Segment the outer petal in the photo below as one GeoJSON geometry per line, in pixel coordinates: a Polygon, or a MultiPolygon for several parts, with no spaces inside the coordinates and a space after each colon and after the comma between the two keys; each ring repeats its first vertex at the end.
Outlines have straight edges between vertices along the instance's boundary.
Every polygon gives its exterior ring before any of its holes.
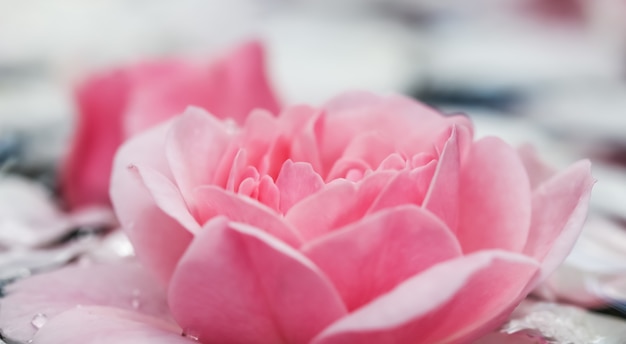
{"type": "Polygon", "coordinates": [[[579,235],[586,217],[591,190],[594,182],[590,172],[590,162],[585,160],[577,163],[540,185],[533,193],[532,206],[533,206],[531,228],[527,244],[523,252],[542,262],[542,273],[546,275],[553,271],[565,258],[571,250],[579,235]]]}
{"type": "Polygon", "coordinates": [[[302,255],[288,246],[254,227],[228,222],[223,218],[218,218],[207,224],[202,232],[198,235],[181,261],[170,286],[169,301],[174,317],[187,333],[197,336],[201,342],[214,343],[306,343],[326,326],[346,313],[344,305],[329,281],[302,255]]]}
{"type": "Polygon", "coordinates": [[[331,280],[341,295],[349,310],[353,310],[367,303],[376,297],[389,291],[398,284],[437,263],[461,256],[461,247],[453,234],[441,221],[424,209],[410,204],[384,210],[308,244],[301,249],[331,280]]]}
{"type": "Polygon", "coordinates": [[[526,287],[536,274],[539,268],[536,262],[521,255],[500,251],[483,251],[439,264],[406,281],[393,290],[336,322],[327,328],[315,339],[313,343],[412,343],[417,342],[421,344],[454,342],[469,343],[492,330],[499,325],[495,320],[503,321],[507,318],[499,319],[503,312],[510,311],[522,299],[526,287]],[[485,327],[486,324],[492,325],[491,329],[485,327]]]}
{"type": "Polygon", "coordinates": [[[476,142],[472,147],[462,169],[460,188],[460,215],[457,235],[465,252],[472,252],[482,249],[492,248],[519,251],[523,250],[527,238],[530,225],[531,209],[531,194],[529,181],[525,170],[515,150],[499,139],[493,137],[489,137],[476,142]]]}
{"type": "Polygon", "coordinates": [[[36,334],[33,339],[33,343],[50,344],[81,344],[85,343],[96,344],[107,344],[111,343],[122,344],[191,344],[196,342],[191,339],[183,337],[175,324],[156,318],[114,308],[104,307],[79,307],[62,313],[45,324],[36,334]]]}
{"type": "Polygon", "coordinates": [[[294,247],[300,246],[302,240],[297,232],[273,210],[262,204],[247,197],[228,192],[218,187],[209,185],[197,189],[195,198],[198,200],[200,220],[204,223],[217,216],[224,216],[233,221],[240,222],[254,226],[264,231],[294,247]]]}
{"type": "Polygon", "coordinates": [[[178,188],[166,177],[148,166],[138,165],[134,165],[130,168],[135,170],[154,199],[155,202],[160,209],[172,218],[177,220],[181,226],[188,229],[193,232],[199,230],[200,226],[190,212],[178,188]]]}
{"type": "Polygon", "coordinates": [[[554,168],[544,163],[537,154],[534,148],[529,145],[523,145],[518,150],[519,155],[525,167],[528,174],[531,186],[533,190],[554,175],[558,172],[554,168]]]}
{"type": "Polygon", "coordinates": [[[395,95],[381,97],[365,92],[354,92],[344,94],[330,101],[325,107],[327,111],[327,118],[320,140],[324,162],[336,161],[350,141],[358,134],[374,130],[385,134],[385,139],[389,139],[395,142],[395,148],[408,156],[412,156],[420,152],[430,152],[433,148],[432,144],[440,134],[452,125],[464,126],[470,134],[472,130],[470,121],[464,116],[457,116],[445,117],[433,109],[427,106],[406,97],[395,95]],[[394,116],[390,121],[389,116],[394,116]]]}
{"type": "Polygon", "coordinates": [[[168,280],[179,258],[186,248],[192,237],[191,233],[157,206],[153,196],[149,193],[141,179],[129,168],[134,164],[148,165],[166,177],[171,178],[166,159],[163,155],[165,136],[172,123],[168,122],[137,135],[122,146],[116,155],[111,183],[111,199],[119,221],[133,243],[135,252],[140,260],[159,277],[164,281],[168,280]]]}
{"type": "Polygon", "coordinates": [[[370,131],[358,134],[357,134],[343,151],[342,158],[350,158],[355,160],[359,160],[364,162],[373,169],[376,169],[380,164],[387,157],[395,152],[395,148],[390,138],[383,137],[379,131],[370,131]]]}
{"type": "Polygon", "coordinates": [[[79,115],[76,126],[70,152],[62,166],[60,177],[61,190],[65,201],[71,208],[91,204],[109,204],[108,189],[113,157],[118,147],[124,140],[124,134],[122,128],[123,117],[130,85],[126,74],[120,71],[97,76],[80,85],[76,95],[79,115]]]}
{"type": "Polygon", "coordinates": [[[251,42],[242,46],[225,56],[206,66],[196,65],[188,65],[179,69],[166,80],[139,79],[132,100],[128,108],[128,132],[133,134],[148,128],[181,112],[190,105],[198,106],[212,113],[221,118],[232,118],[241,124],[252,110],[256,108],[263,108],[277,114],[279,105],[269,85],[265,75],[263,47],[259,42],[251,42]]]}
{"type": "Polygon", "coordinates": [[[226,152],[233,137],[233,133],[229,132],[225,124],[215,117],[200,108],[188,108],[183,115],[175,120],[169,132],[165,146],[167,159],[175,181],[188,204],[195,210],[195,204],[192,191],[198,186],[211,184],[215,176],[216,171],[226,152]]]}
{"type": "Polygon", "coordinates": [[[143,269],[136,262],[126,261],[126,262],[104,265],[82,266],[70,267],[24,279],[5,287],[3,291],[6,296],[0,302],[0,328],[4,337],[19,341],[26,341],[32,337],[36,330],[32,323],[35,316],[41,313],[49,320],[53,318],[58,314],[77,305],[98,305],[109,306],[143,313],[161,318],[165,320],[169,319],[169,313],[164,292],[160,285],[143,269]]]}

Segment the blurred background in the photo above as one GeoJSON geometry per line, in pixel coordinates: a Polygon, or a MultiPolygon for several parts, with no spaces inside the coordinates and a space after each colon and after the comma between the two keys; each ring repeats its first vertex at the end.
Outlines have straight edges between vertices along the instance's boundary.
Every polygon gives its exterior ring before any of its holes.
{"type": "MultiPolygon", "coordinates": [[[[270,80],[285,103],[321,103],[342,91],[352,89],[405,93],[448,112],[463,112],[474,118],[479,135],[496,134],[516,145],[532,143],[551,164],[561,167],[583,157],[591,157],[597,182],[592,201],[591,228],[612,228],[622,241],[626,224],[626,3],[622,0],[351,0],[345,1],[321,0],[177,0],[55,0],[0,0],[0,160],[3,172],[25,174],[53,187],[55,167],[66,150],[75,119],[74,86],[89,74],[142,60],[174,56],[207,57],[230,48],[244,40],[256,37],[266,43],[270,80]]],[[[591,256],[601,266],[614,257],[597,257],[602,248],[581,249],[579,256],[568,263],[579,269],[591,256]]],[[[626,248],[616,254],[625,259],[616,269],[626,271],[626,248]]],[[[622,294],[612,298],[626,300],[626,287],[613,292],[622,294]]]]}

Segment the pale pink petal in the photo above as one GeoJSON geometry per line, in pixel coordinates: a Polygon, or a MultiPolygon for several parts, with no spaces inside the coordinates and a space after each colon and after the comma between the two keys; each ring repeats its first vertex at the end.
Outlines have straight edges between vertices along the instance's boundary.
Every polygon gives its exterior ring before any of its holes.
{"type": "Polygon", "coordinates": [[[166,177],[148,166],[138,165],[134,165],[130,168],[136,172],[141,179],[153,198],[156,204],[163,212],[179,222],[180,225],[192,232],[195,232],[200,229],[200,226],[189,210],[178,188],[166,177]]]}
{"type": "Polygon", "coordinates": [[[453,127],[451,133],[444,146],[437,163],[437,167],[424,200],[423,206],[444,221],[453,232],[456,232],[458,220],[460,203],[458,203],[459,195],[460,169],[461,160],[459,149],[459,142],[457,139],[457,130],[453,127]]]}
{"type": "Polygon", "coordinates": [[[97,344],[106,344],[110,343],[121,344],[191,344],[196,343],[193,339],[183,337],[175,324],[156,318],[119,309],[107,307],[77,307],[62,313],[45,323],[33,338],[33,343],[48,344],[82,344],[86,343],[97,344]]]}
{"type": "Polygon", "coordinates": [[[541,160],[533,146],[529,145],[524,145],[517,149],[519,154],[528,174],[532,190],[557,173],[554,167],[548,165],[541,160]]]}
{"type": "Polygon", "coordinates": [[[499,139],[492,137],[488,137],[476,142],[472,147],[466,160],[462,167],[459,202],[460,206],[459,223],[457,235],[465,252],[473,252],[481,249],[496,248],[519,252],[523,249],[529,232],[531,212],[531,194],[529,180],[521,161],[513,148],[499,139]]]}
{"type": "Polygon", "coordinates": [[[341,227],[359,219],[364,216],[381,189],[397,173],[393,171],[379,171],[369,175],[358,183],[343,179],[336,180],[329,184],[318,192],[304,199],[292,207],[285,215],[285,219],[296,228],[302,237],[306,241],[322,236],[335,229],[341,227]]]}
{"type": "MultiPolygon", "coordinates": [[[[433,152],[433,144],[443,131],[447,130],[452,126],[463,127],[471,139],[472,128],[470,120],[464,116],[454,116],[446,117],[429,107],[404,96],[394,95],[381,97],[365,92],[354,92],[342,95],[332,100],[324,107],[327,111],[326,120],[319,140],[324,162],[335,161],[342,155],[344,150],[354,138],[364,132],[377,131],[385,134],[384,138],[394,143],[395,150],[411,156],[421,152],[433,152]]],[[[469,147],[469,142],[463,141],[461,147],[469,147]]]]}
{"type": "Polygon", "coordinates": [[[126,74],[120,71],[96,76],[88,80],[78,88],[76,96],[79,116],[76,120],[75,128],[70,151],[61,167],[60,176],[60,186],[64,201],[69,207],[74,208],[82,205],[97,204],[109,204],[108,189],[113,157],[118,147],[125,139],[122,127],[124,111],[130,86],[126,74]]]}
{"type": "MultiPolygon", "coordinates": [[[[396,170],[400,170],[406,167],[407,163],[406,159],[396,152],[394,152],[384,159],[378,167],[377,169],[381,170],[387,169],[396,170]]],[[[421,164],[414,167],[420,166],[423,165],[421,164]]]]}
{"type": "Polygon", "coordinates": [[[371,92],[365,91],[352,91],[348,92],[345,92],[340,95],[333,98],[325,104],[325,109],[334,114],[339,113],[343,111],[361,108],[366,108],[374,106],[380,102],[380,97],[371,92]]]}
{"type": "MultiPolygon", "coordinates": [[[[239,185],[243,179],[243,176],[248,168],[252,168],[248,164],[247,151],[244,149],[239,149],[235,155],[232,163],[224,189],[232,192],[236,192],[239,185]]],[[[201,183],[196,186],[202,185],[201,183]]],[[[207,183],[203,183],[206,185],[207,183]]]]}
{"type": "Polygon", "coordinates": [[[251,112],[243,126],[238,137],[238,148],[246,151],[248,165],[255,166],[261,174],[267,173],[269,167],[264,159],[277,139],[280,133],[280,129],[281,121],[268,112],[263,110],[256,110],[251,112]]]}
{"type": "Polygon", "coordinates": [[[534,190],[532,201],[532,219],[530,232],[524,252],[542,262],[542,273],[546,275],[553,271],[568,255],[580,233],[587,213],[589,198],[594,181],[590,172],[590,162],[586,160],[576,163],[543,183],[534,190]]]}
{"type": "Polygon", "coordinates": [[[151,315],[167,320],[170,316],[163,288],[138,263],[131,261],[102,265],[76,266],[38,275],[20,280],[5,287],[3,291],[5,295],[0,304],[0,327],[5,337],[20,341],[28,341],[37,329],[32,323],[39,313],[43,319],[50,320],[60,313],[79,305],[95,305],[110,306],[151,315]]]}
{"type": "Polygon", "coordinates": [[[523,298],[526,287],[536,276],[539,268],[537,262],[518,254],[495,250],[479,252],[438,264],[406,281],[388,293],[334,323],[317,336],[313,343],[416,343],[424,344],[437,343],[469,343],[483,335],[496,329],[500,324],[493,322],[494,317],[499,321],[506,321],[506,314],[523,298]]]}
{"type": "Polygon", "coordinates": [[[423,201],[435,172],[437,164],[434,160],[425,165],[412,169],[406,169],[396,173],[389,183],[381,188],[379,194],[374,201],[367,213],[372,213],[382,209],[397,206],[403,204],[410,204],[421,205],[423,201]]]}
{"type": "Polygon", "coordinates": [[[342,154],[342,158],[350,158],[362,160],[374,169],[378,167],[385,158],[396,152],[392,139],[384,137],[377,131],[372,131],[361,133],[354,137],[349,143],[342,154]]]}
{"type": "Polygon", "coordinates": [[[111,183],[111,199],[118,218],[122,227],[126,232],[134,246],[135,253],[143,263],[164,281],[168,280],[179,258],[186,248],[192,237],[191,233],[176,220],[171,217],[158,207],[154,199],[142,181],[130,167],[134,164],[146,165],[168,178],[172,178],[167,165],[167,161],[163,155],[165,136],[172,123],[167,122],[139,134],[124,144],[117,153],[115,160],[111,183]]]}
{"type": "Polygon", "coordinates": [[[230,144],[233,137],[224,123],[210,114],[199,108],[188,108],[183,115],[176,119],[168,134],[165,149],[166,154],[174,179],[184,198],[192,208],[196,206],[193,197],[193,190],[198,186],[210,184],[214,179],[216,170],[230,144]]]}
{"type": "Polygon", "coordinates": [[[314,265],[298,252],[262,231],[250,226],[229,222],[222,217],[209,222],[195,239],[179,265],[169,289],[169,302],[174,316],[185,332],[198,337],[201,342],[212,343],[273,343],[277,342],[296,343],[306,343],[326,326],[346,314],[345,306],[329,281],[314,265]]]}
{"type": "Polygon", "coordinates": [[[280,195],[280,191],[275,184],[271,177],[264,175],[260,180],[258,186],[258,200],[278,213],[279,209],[280,195]]]}
{"type": "Polygon", "coordinates": [[[280,193],[280,204],[279,208],[282,213],[286,213],[292,206],[304,198],[320,190],[325,184],[321,177],[315,172],[309,163],[301,162],[294,162],[286,160],[276,180],[276,185],[280,193]]]}
{"type": "Polygon", "coordinates": [[[305,242],[324,235],[338,226],[337,223],[346,222],[343,218],[350,215],[357,199],[357,187],[352,182],[345,180],[336,180],[320,191],[294,205],[285,215],[285,220],[294,226],[302,237],[305,242]]]}
{"type": "Polygon", "coordinates": [[[362,160],[357,158],[343,157],[335,162],[331,169],[328,173],[325,180],[329,182],[335,179],[342,178],[350,179],[347,176],[356,171],[360,174],[364,174],[365,171],[372,169],[371,166],[362,160]]]}
{"type": "MultiPolygon", "coordinates": [[[[290,157],[296,162],[300,161],[310,163],[313,167],[313,169],[323,176],[327,173],[329,169],[321,159],[319,150],[320,138],[320,132],[325,122],[325,117],[316,112],[314,115],[309,115],[309,119],[304,124],[301,128],[295,127],[293,129],[290,152],[290,157]]],[[[302,109],[294,109],[293,112],[303,112],[303,114],[298,116],[305,116],[308,110],[304,108],[302,109]]],[[[288,114],[283,116],[287,116],[294,117],[295,115],[288,114]]],[[[296,122],[293,124],[300,124],[296,122]]]]}
{"type": "Polygon", "coordinates": [[[301,240],[297,232],[275,212],[270,208],[252,199],[229,192],[215,186],[204,186],[197,189],[195,193],[199,208],[199,213],[200,221],[204,223],[217,216],[224,216],[233,221],[240,222],[254,226],[268,233],[294,247],[300,246],[301,240]]]}
{"type": "MultiPolygon", "coordinates": [[[[320,115],[319,110],[308,106],[301,105],[290,107],[281,112],[276,125],[279,130],[275,133],[272,130],[270,133],[278,134],[264,154],[260,171],[265,173],[273,178],[276,178],[282,167],[283,162],[289,159],[296,161],[305,161],[311,163],[316,171],[321,174],[318,150],[316,146],[317,141],[315,128],[320,125],[319,122],[324,119],[320,115]]],[[[263,137],[268,135],[268,131],[257,131],[257,135],[263,137]]]]}
{"type": "Polygon", "coordinates": [[[461,247],[453,234],[441,221],[424,209],[410,204],[386,209],[303,246],[302,252],[314,262],[330,279],[337,289],[349,310],[357,309],[378,296],[389,291],[398,284],[437,263],[461,256],[461,247]]]}

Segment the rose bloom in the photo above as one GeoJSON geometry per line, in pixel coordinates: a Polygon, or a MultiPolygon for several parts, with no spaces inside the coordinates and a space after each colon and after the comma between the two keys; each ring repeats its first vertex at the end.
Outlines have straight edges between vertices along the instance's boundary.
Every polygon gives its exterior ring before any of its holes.
{"type": "Polygon", "coordinates": [[[265,110],[253,110],[243,123],[222,120],[198,108],[188,108],[184,114],[133,137],[120,148],[115,160],[111,186],[112,203],[142,265],[132,262],[69,268],[16,282],[6,288],[0,321],[5,336],[42,343],[101,342],[130,343],[185,343],[193,339],[203,343],[469,343],[498,328],[522,299],[566,257],[581,229],[593,181],[588,160],[579,162],[558,173],[552,173],[530,150],[518,151],[493,136],[474,141],[472,123],[464,116],[445,117],[418,102],[399,96],[380,96],[364,93],[351,93],[338,97],[321,108],[298,106],[287,108],[277,118],[265,110]]]}
{"type": "Polygon", "coordinates": [[[120,144],[130,137],[181,112],[189,105],[199,106],[221,117],[229,117],[241,124],[253,108],[263,108],[273,112],[278,112],[278,103],[266,79],[264,64],[263,48],[259,42],[250,42],[223,56],[218,57],[209,63],[199,63],[183,60],[167,60],[147,62],[90,77],[77,89],[76,98],[78,116],[71,148],[60,170],[60,182],[63,199],[70,208],[96,204],[109,205],[108,190],[113,157],[120,144]]]}

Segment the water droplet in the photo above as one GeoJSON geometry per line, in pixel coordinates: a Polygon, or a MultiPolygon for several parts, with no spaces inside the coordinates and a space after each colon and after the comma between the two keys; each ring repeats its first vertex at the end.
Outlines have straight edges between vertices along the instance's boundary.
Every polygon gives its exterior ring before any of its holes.
{"type": "Polygon", "coordinates": [[[41,313],[38,313],[32,318],[31,323],[34,328],[39,329],[44,326],[47,321],[47,317],[45,314],[41,313]]]}

